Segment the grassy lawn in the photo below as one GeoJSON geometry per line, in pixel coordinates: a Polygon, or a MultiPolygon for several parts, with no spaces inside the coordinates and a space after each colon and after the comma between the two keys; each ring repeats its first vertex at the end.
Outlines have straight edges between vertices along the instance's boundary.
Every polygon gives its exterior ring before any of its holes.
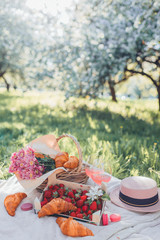
{"type": "MultiPolygon", "coordinates": [[[[117,104],[107,100],[102,100],[76,99],[72,98],[66,102],[61,94],[47,93],[25,93],[25,94],[13,92],[10,93],[0,92],[0,178],[9,178],[8,168],[11,153],[17,151],[24,146],[30,141],[42,135],[49,134],[53,134],[57,137],[64,133],[70,134],[76,137],[80,144],[83,152],[83,159],[101,167],[103,166],[106,171],[112,172],[113,175],[121,179],[127,176],[134,175],[139,175],[150,176],[155,179],[160,187],[160,179],[156,173],[150,170],[160,171],[160,115],[157,110],[157,101],[151,100],[124,101],[120,100],[117,104]]],[[[60,141],[60,149],[67,151],[71,154],[77,154],[75,144],[69,139],[64,139],[60,141]]]]}

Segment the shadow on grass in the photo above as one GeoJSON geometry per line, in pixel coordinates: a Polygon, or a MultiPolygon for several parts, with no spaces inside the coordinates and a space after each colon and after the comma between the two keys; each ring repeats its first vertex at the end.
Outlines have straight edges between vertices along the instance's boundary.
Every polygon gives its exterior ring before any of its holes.
{"type": "Polygon", "coordinates": [[[0,135],[1,137],[7,134],[9,138],[15,138],[19,136],[19,134],[23,134],[30,131],[32,139],[27,140],[32,140],[35,136],[43,134],[53,133],[56,131],[59,135],[63,133],[70,133],[75,136],[79,139],[83,140],[89,137],[93,134],[96,135],[99,140],[118,140],[123,135],[127,135],[131,137],[143,138],[147,138],[154,137],[155,139],[159,139],[160,125],[154,115],[153,120],[153,124],[151,124],[134,116],[132,116],[125,118],[121,115],[116,113],[110,112],[108,109],[102,110],[95,109],[91,110],[85,107],[77,108],[71,111],[71,116],[69,115],[68,110],[63,110],[57,107],[53,108],[47,106],[41,105],[34,105],[21,108],[17,111],[12,111],[8,109],[1,110],[0,116],[0,135]]]}
{"type": "MultiPolygon", "coordinates": [[[[151,123],[138,118],[132,115],[124,117],[120,114],[112,112],[107,109],[102,110],[95,108],[91,109],[85,105],[80,107],[70,106],[70,108],[50,107],[46,105],[31,104],[27,106],[23,106],[19,105],[18,108],[10,108],[8,105],[18,97],[8,97],[7,95],[5,103],[1,101],[3,105],[0,109],[0,157],[2,160],[6,158],[6,162],[4,166],[7,166],[11,153],[26,145],[30,141],[42,135],[49,134],[55,134],[57,137],[64,133],[70,134],[76,137],[80,143],[81,146],[84,151],[85,156],[87,156],[93,151],[97,151],[99,142],[103,144],[102,147],[107,146],[107,140],[111,143],[110,149],[106,148],[103,153],[106,155],[110,154],[108,158],[112,159],[115,165],[114,169],[115,176],[120,177],[122,175],[116,175],[118,171],[122,171],[121,166],[130,159],[130,163],[124,169],[122,173],[123,178],[127,173],[129,176],[131,169],[138,169],[139,173],[146,173],[154,160],[155,153],[152,157],[152,149],[153,143],[160,140],[159,134],[160,130],[160,125],[157,116],[159,114],[149,111],[152,120],[151,123]],[[150,147],[150,151],[146,157],[142,148],[143,147],[148,150],[150,147]],[[91,147],[89,147],[88,143],[91,143],[91,147]],[[118,167],[115,166],[119,163],[118,167]]],[[[153,164],[156,166],[156,162],[153,164]]]]}

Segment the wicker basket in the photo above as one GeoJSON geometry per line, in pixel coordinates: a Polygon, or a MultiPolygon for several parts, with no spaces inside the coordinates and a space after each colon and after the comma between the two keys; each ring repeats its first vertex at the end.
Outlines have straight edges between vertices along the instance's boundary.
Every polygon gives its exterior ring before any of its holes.
{"type": "MultiPolygon", "coordinates": [[[[84,184],[87,182],[88,178],[87,174],[86,176],[85,167],[88,166],[84,163],[83,162],[82,157],[82,153],[79,142],[77,140],[74,136],[68,134],[64,134],[57,138],[56,139],[57,143],[63,138],[67,137],[71,139],[72,139],[76,146],[78,151],[79,159],[79,164],[77,168],[61,172],[56,175],[56,178],[62,180],[84,184]]],[[[42,192],[45,187],[46,187],[48,180],[47,178],[41,185],[37,187],[37,190],[40,192],[42,192]]]]}

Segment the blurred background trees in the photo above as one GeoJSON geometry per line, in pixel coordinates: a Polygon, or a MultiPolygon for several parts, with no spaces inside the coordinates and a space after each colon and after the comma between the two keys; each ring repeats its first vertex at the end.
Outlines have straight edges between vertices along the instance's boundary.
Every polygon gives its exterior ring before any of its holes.
{"type": "MultiPolygon", "coordinates": [[[[113,101],[117,101],[117,94],[121,89],[125,89],[125,95],[133,95],[139,98],[143,97],[142,91],[147,92],[146,96],[150,95],[151,89],[153,89],[153,95],[158,98],[160,111],[160,4],[160,0],[114,0],[116,1],[108,0],[70,0],[70,4],[64,9],[61,7],[57,8],[57,12],[48,11],[47,6],[37,9],[27,5],[28,1],[12,0],[0,0],[0,86],[6,86],[8,91],[11,87],[24,89],[22,90],[32,89],[43,90],[41,89],[59,90],[64,91],[66,97],[73,96],[78,96],[94,98],[104,96],[111,95],[113,101]]],[[[56,6],[59,2],[54,1],[56,6]]]]}

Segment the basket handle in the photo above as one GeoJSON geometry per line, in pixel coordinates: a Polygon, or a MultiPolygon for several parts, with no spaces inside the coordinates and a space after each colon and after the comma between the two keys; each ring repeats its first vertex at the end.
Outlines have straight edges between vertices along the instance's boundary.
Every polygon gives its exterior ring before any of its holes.
{"type": "Polygon", "coordinates": [[[69,134],[64,134],[62,135],[57,138],[56,139],[57,142],[61,139],[65,137],[67,137],[71,139],[72,139],[76,146],[78,151],[79,157],[79,164],[77,168],[77,171],[81,171],[82,165],[82,151],[79,143],[75,137],[69,134]]]}

